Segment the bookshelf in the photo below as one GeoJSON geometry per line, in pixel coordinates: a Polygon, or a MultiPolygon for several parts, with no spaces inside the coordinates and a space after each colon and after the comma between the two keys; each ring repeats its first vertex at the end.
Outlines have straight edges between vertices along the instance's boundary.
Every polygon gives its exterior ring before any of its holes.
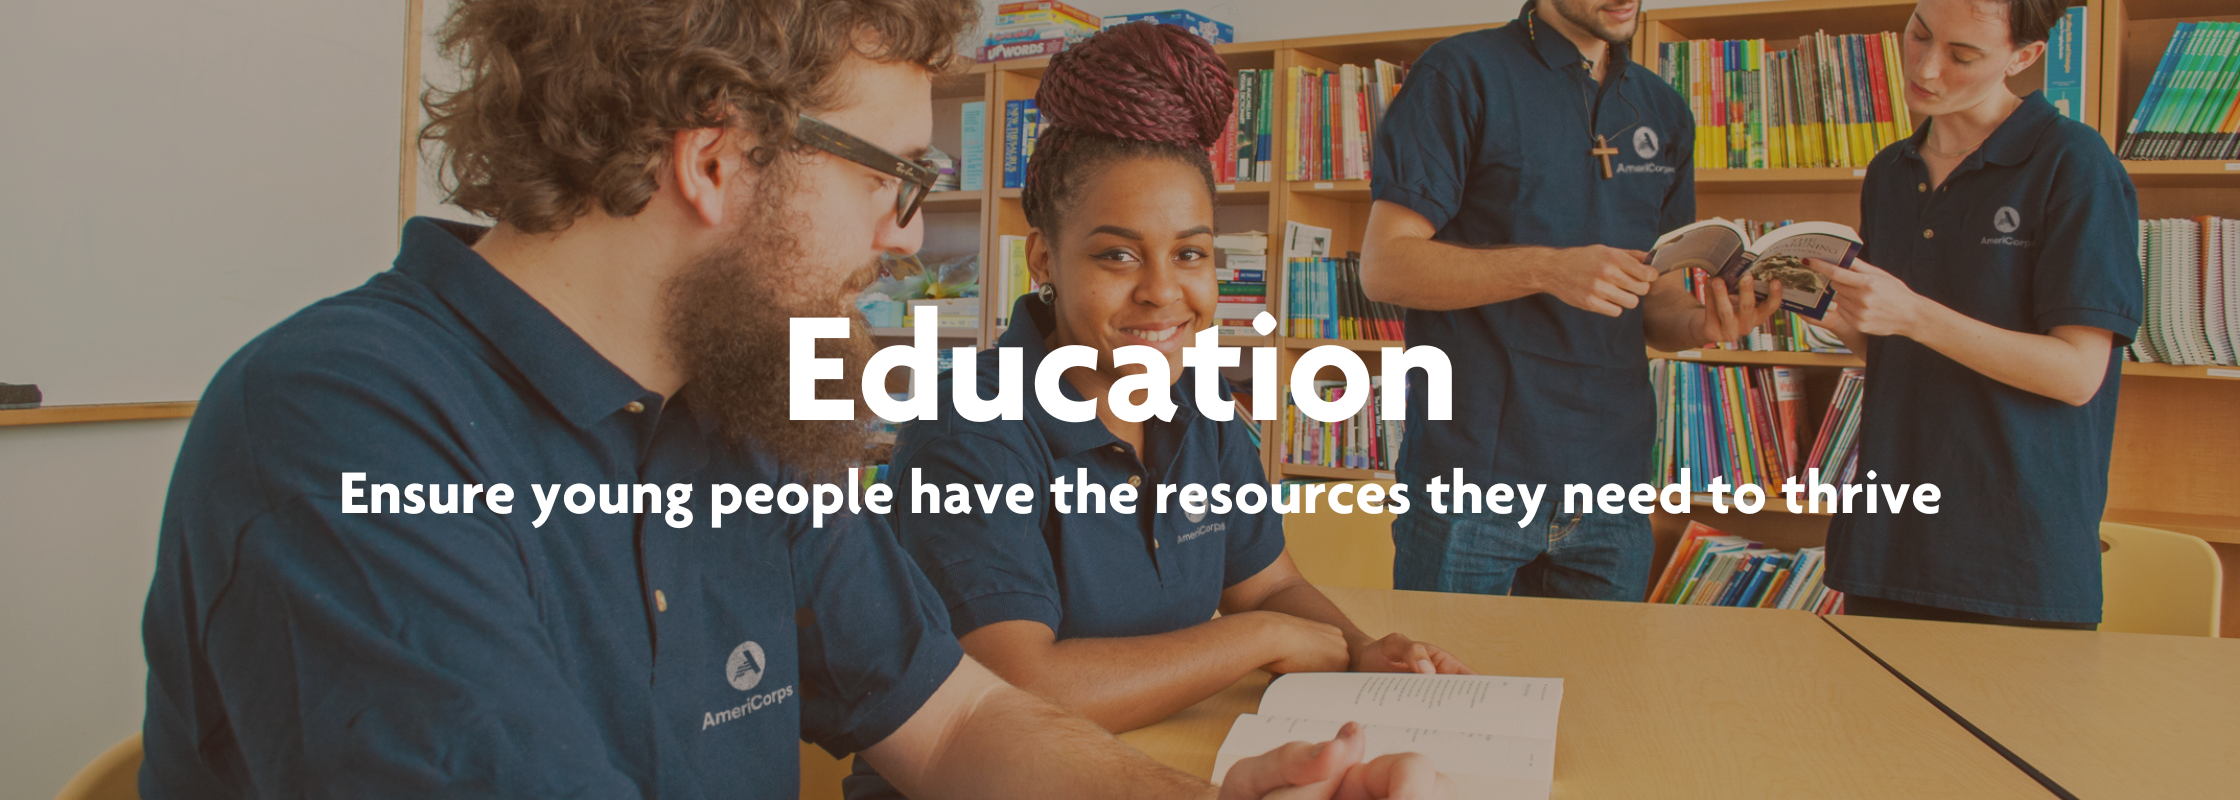
{"type": "MultiPolygon", "coordinates": [[[[2229,572],[2240,573],[2240,427],[2225,424],[2240,407],[2240,368],[2126,363],[2105,518],[2190,533],[2214,543],[2229,572]],[[2198,419],[2211,424],[2174,426],[2173,419],[2198,419]]],[[[1817,30],[1841,34],[1903,31],[1913,0],[1774,0],[1762,2],[1644,10],[1632,56],[1654,70],[1659,44],[1700,38],[1792,40],[1817,30]]],[[[2177,21],[2240,20],[2231,0],[2072,0],[2068,5],[2086,7],[2099,60],[2083,112],[2111,142],[2131,113],[2177,21]]],[[[1696,171],[1698,215],[1764,219],[1825,219],[1856,225],[1863,168],[1701,169],[1696,171]]],[[[1263,230],[1277,240],[1288,220],[1332,229],[1331,253],[1358,251],[1370,204],[1368,181],[1291,181],[1279,160],[1274,181],[1219,187],[1216,223],[1222,231],[1263,230]]],[[[1278,78],[1275,113],[1279,143],[1291,116],[1289,67],[1415,61],[1427,47],[1454,35],[1501,25],[1510,13],[1505,7],[1480,24],[1217,46],[1231,69],[1276,69],[1278,78]]],[[[1016,190],[1000,189],[1002,102],[1033,97],[1048,58],[981,64],[943,85],[962,87],[978,75],[989,104],[986,187],[976,198],[947,200],[979,211],[984,270],[992,268],[997,236],[1027,233],[1016,190]]],[[[2126,162],[2138,190],[2144,218],[2215,214],[2240,218],[2240,162],[2126,162]]],[[[1659,566],[1690,518],[1788,550],[1823,544],[1829,516],[1780,512],[1776,501],[1758,515],[1717,514],[1701,499],[1688,515],[1656,515],[1659,566]]],[[[1806,376],[1807,420],[1816,428],[1839,369],[1861,365],[1855,355],[1703,349],[1647,355],[1708,363],[1799,366],[1806,376]]],[[[1280,376],[1306,351],[1328,343],[1356,350],[1376,375],[1381,348],[1401,342],[1324,340],[1284,336],[1222,338],[1225,346],[1277,348],[1280,376]]],[[[1391,479],[1389,472],[1285,464],[1277,437],[1284,421],[1261,422],[1264,462],[1271,479],[1391,479]]],[[[1280,306],[1286,293],[1280,243],[1270,244],[1270,301],[1280,306]]],[[[983,297],[981,345],[994,341],[993,317],[1011,298],[983,297]]],[[[2240,634],[2240,580],[2226,591],[2227,635],[2240,634]]],[[[2044,85],[2043,64],[2010,79],[2013,89],[2024,94],[2044,85]]]]}

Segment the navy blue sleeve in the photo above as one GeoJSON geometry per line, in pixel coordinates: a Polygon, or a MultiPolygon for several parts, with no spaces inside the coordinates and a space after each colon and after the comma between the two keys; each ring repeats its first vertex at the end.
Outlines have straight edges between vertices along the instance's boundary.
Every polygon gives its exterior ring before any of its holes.
{"type": "Polygon", "coordinates": [[[1460,90],[1438,64],[1419,64],[1410,73],[1377,130],[1371,192],[1373,198],[1403,205],[1425,217],[1435,229],[1442,228],[1460,211],[1479,136],[1485,98],[1460,90]]]}
{"type": "Polygon", "coordinates": [[[961,663],[963,652],[949,630],[937,593],[896,542],[883,517],[868,514],[844,516],[821,530],[805,528],[798,531],[792,548],[798,608],[797,623],[803,684],[802,736],[839,758],[879,743],[915,714],[961,663]]]}
{"type": "Polygon", "coordinates": [[[2128,345],[2138,330],[2142,307],[2142,273],[2137,251],[2138,207],[2134,187],[2119,169],[2113,178],[2084,186],[2055,199],[2047,208],[2042,230],[2045,241],[2038,247],[2032,280],[2036,328],[2041,334],[2061,325],[2091,326],[2114,332],[2116,348],[2128,345]]]}
{"type": "MultiPolygon", "coordinates": [[[[892,518],[903,546],[923,569],[946,604],[955,633],[960,637],[988,624],[1027,619],[1057,630],[1063,617],[1056,568],[1043,533],[1043,520],[1048,511],[1046,490],[1041,483],[1042,471],[1030,469],[1023,457],[1001,441],[971,433],[943,433],[899,447],[889,473],[897,498],[892,518]],[[910,492],[914,479],[929,484],[1027,484],[1037,486],[1030,515],[1013,514],[1004,502],[991,514],[912,513],[910,492]]],[[[905,430],[906,440],[927,430],[905,430]]]]}
{"type": "MultiPolygon", "coordinates": [[[[207,656],[209,687],[224,706],[226,730],[191,733],[233,739],[259,796],[318,794],[314,786],[362,796],[632,797],[638,788],[605,754],[611,751],[591,710],[581,706],[542,618],[516,529],[505,517],[487,512],[439,517],[340,513],[339,480],[344,470],[420,482],[487,483],[432,414],[395,389],[422,379],[362,365],[345,373],[298,360],[288,366],[244,368],[237,386],[212,385],[210,417],[196,420],[220,436],[190,436],[179,469],[240,468],[267,487],[266,507],[236,529],[203,531],[179,542],[198,590],[181,614],[207,656]]],[[[399,346],[399,342],[359,343],[374,348],[399,346]]]]}
{"type": "MultiPolygon", "coordinates": [[[[1262,572],[1282,554],[1285,548],[1281,514],[1266,510],[1259,514],[1249,514],[1233,509],[1228,519],[1224,573],[1224,588],[1236,585],[1262,572]]],[[[1242,419],[1233,419],[1221,424],[1222,449],[1219,475],[1233,488],[1251,484],[1267,485],[1267,479],[1260,459],[1261,453],[1251,440],[1246,428],[1250,423],[1242,419]]]]}

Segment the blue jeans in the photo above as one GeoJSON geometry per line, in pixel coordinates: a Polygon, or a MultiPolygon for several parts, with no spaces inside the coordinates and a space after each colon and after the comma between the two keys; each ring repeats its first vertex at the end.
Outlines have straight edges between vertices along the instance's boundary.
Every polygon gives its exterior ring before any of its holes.
{"type": "Polygon", "coordinates": [[[1392,524],[1395,545],[1394,584],[1396,589],[1466,593],[1635,601],[1644,599],[1654,544],[1648,518],[1641,514],[1560,514],[1559,486],[1552,486],[1527,525],[1519,527],[1523,503],[1513,502],[1513,514],[1495,514],[1490,508],[1479,513],[1436,513],[1420,498],[1392,524]]]}

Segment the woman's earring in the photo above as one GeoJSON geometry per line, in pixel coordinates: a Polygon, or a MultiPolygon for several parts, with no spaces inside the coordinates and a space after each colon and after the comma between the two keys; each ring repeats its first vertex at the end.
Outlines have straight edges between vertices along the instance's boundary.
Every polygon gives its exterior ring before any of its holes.
{"type": "Polygon", "coordinates": [[[1037,291],[1037,295],[1040,300],[1046,304],[1053,304],[1055,293],[1054,286],[1048,282],[1043,282],[1037,291]]]}

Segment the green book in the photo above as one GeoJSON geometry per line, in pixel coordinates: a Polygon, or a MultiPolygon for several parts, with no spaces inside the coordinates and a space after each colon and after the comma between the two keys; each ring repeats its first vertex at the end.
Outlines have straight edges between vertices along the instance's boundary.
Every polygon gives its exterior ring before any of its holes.
{"type": "Polygon", "coordinates": [[[2176,157],[2183,159],[2203,159],[2226,109],[2230,107],[2235,88],[2240,86],[2240,23],[2210,23],[2224,30],[2222,52],[2215,60],[2216,64],[2208,73],[2208,83],[2202,90],[2201,97],[2187,123],[2176,157]]]}
{"type": "Polygon", "coordinates": [[[2149,125],[2168,91],[2178,58],[2192,29],[2192,23],[2180,23],[2151,77],[2149,85],[2125,130],[2119,157],[2129,159],[2143,157],[2149,125]]]}

